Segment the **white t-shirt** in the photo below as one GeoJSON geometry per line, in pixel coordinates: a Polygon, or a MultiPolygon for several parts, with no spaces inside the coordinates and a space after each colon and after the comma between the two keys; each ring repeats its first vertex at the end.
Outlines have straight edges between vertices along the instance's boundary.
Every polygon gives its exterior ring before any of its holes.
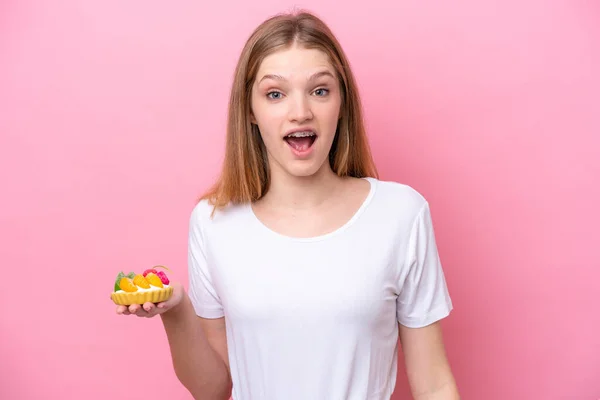
{"type": "Polygon", "coordinates": [[[210,217],[213,208],[205,201],[198,203],[191,214],[189,242],[189,294],[197,315],[206,318],[225,317],[234,400],[388,400],[393,392],[397,376],[398,322],[409,327],[422,327],[448,316],[452,307],[436,245],[428,202],[408,185],[366,178],[371,184],[370,193],[360,208],[348,222],[334,232],[313,238],[290,238],[272,231],[258,220],[249,205],[233,206],[210,217]]]}

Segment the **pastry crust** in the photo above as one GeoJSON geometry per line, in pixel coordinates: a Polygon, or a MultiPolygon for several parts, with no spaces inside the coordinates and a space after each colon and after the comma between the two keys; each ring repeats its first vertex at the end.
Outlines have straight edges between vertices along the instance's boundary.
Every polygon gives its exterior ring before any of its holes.
{"type": "Polygon", "coordinates": [[[169,286],[162,288],[158,288],[146,291],[126,292],[122,291],[118,292],[114,292],[111,294],[111,298],[115,304],[120,305],[143,304],[147,302],[153,303],[157,303],[165,301],[169,299],[173,292],[173,288],[169,286]]]}

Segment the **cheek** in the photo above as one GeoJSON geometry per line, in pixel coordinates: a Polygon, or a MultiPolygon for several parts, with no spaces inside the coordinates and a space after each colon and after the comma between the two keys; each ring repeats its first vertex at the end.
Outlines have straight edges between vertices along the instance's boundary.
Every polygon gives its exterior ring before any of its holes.
{"type": "Polygon", "coordinates": [[[319,117],[323,124],[327,126],[329,133],[333,135],[339,121],[340,113],[340,107],[339,103],[332,102],[325,107],[321,109],[319,117]]]}
{"type": "Polygon", "coordinates": [[[258,127],[263,141],[267,147],[271,147],[271,145],[279,141],[281,128],[278,120],[274,117],[272,113],[264,113],[256,112],[255,115],[256,123],[258,127]]]}
{"type": "Polygon", "coordinates": [[[269,107],[268,109],[258,106],[254,111],[255,122],[258,126],[266,141],[270,137],[279,137],[283,126],[286,120],[285,115],[287,114],[277,107],[269,107]]]}

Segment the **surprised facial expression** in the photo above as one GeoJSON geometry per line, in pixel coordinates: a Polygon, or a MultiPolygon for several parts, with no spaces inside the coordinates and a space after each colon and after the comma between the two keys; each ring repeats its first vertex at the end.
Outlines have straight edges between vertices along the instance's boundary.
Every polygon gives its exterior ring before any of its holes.
{"type": "Polygon", "coordinates": [[[341,103],[341,95],[335,71],[325,53],[316,49],[309,49],[296,46],[268,55],[260,65],[252,90],[252,122],[258,126],[267,151],[272,174],[287,174],[299,177],[312,176],[324,168],[329,168],[328,157],[337,129],[341,103]]]}

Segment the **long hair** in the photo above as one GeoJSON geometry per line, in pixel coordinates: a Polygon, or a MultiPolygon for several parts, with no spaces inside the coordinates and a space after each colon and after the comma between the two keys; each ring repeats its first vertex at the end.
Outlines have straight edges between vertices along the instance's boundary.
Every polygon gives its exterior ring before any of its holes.
{"type": "Polygon", "coordinates": [[[378,177],[366,136],[360,99],[357,86],[345,53],[335,36],[323,21],[309,12],[303,11],[297,13],[277,15],[268,19],[256,28],[247,41],[242,51],[236,67],[229,102],[225,156],[220,177],[208,192],[201,196],[200,200],[206,199],[214,206],[214,210],[225,207],[229,204],[238,204],[256,201],[266,194],[270,181],[270,173],[266,150],[256,125],[251,123],[251,89],[262,61],[269,54],[289,47],[296,43],[306,48],[321,50],[326,54],[336,71],[341,91],[341,104],[340,117],[335,137],[329,155],[329,160],[332,170],[339,176],[366,177],[378,177]]]}

